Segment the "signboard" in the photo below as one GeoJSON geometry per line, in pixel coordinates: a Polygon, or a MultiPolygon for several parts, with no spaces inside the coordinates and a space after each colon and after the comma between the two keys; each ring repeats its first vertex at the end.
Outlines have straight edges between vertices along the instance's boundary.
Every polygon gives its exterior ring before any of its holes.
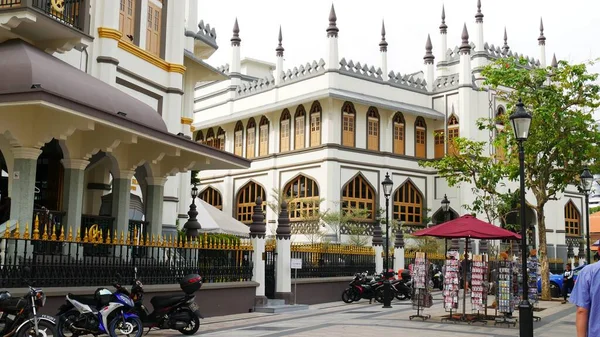
{"type": "Polygon", "coordinates": [[[291,269],[302,269],[302,259],[294,258],[292,258],[291,261],[291,269]]]}

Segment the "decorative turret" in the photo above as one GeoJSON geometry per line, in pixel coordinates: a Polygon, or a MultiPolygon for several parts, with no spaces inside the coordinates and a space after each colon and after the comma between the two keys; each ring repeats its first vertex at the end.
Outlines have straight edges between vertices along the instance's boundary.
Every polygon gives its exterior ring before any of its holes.
{"type": "Polygon", "coordinates": [[[477,0],[477,12],[475,16],[476,20],[477,30],[477,43],[475,47],[476,51],[479,52],[483,52],[484,50],[484,46],[483,25],[483,18],[484,16],[481,11],[481,0],[477,0]]]}
{"type": "Polygon", "coordinates": [[[426,52],[423,58],[426,66],[426,75],[427,91],[433,91],[434,73],[434,60],[435,58],[432,52],[433,47],[431,42],[430,35],[428,34],[426,43],[425,48],[426,52]]]}
{"type": "Polygon", "coordinates": [[[404,248],[404,240],[403,229],[399,227],[395,234],[395,238],[394,247],[397,248],[404,248]]]}
{"type": "Polygon", "coordinates": [[[544,35],[544,30],[543,21],[541,17],[540,19],[540,35],[538,38],[538,43],[540,50],[540,63],[541,67],[545,68],[546,66],[546,59],[545,48],[546,38],[544,35]]]}
{"type": "Polygon", "coordinates": [[[339,30],[336,25],[337,17],[335,12],[334,5],[332,4],[329,16],[329,25],[327,29],[328,51],[328,61],[325,68],[332,70],[336,70],[339,68],[338,45],[338,34],[339,30]]]}
{"type": "Polygon", "coordinates": [[[280,213],[278,219],[278,225],[276,231],[276,238],[279,240],[289,240],[291,237],[291,231],[289,215],[287,208],[288,207],[287,202],[281,202],[281,208],[280,213]]]}
{"type": "Polygon", "coordinates": [[[233,85],[237,85],[241,83],[241,79],[239,77],[241,66],[240,51],[241,39],[239,35],[240,31],[237,18],[236,17],[233,29],[233,35],[231,39],[232,54],[231,55],[231,63],[229,71],[231,78],[231,82],[233,85]]]}
{"type": "Polygon", "coordinates": [[[275,73],[275,85],[279,85],[281,83],[282,79],[284,73],[283,64],[284,49],[282,45],[282,31],[281,26],[280,26],[278,38],[278,45],[276,49],[276,57],[277,57],[275,73]]]}
{"type": "Polygon", "coordinates": [[[385,38],[386,33],[384,21],[382,20],[381,36],[381,40],[379,44],[380,49],[381,61],[382,78],[385,82],[386,81],[388,80],[388,76],[387,55],[387,48],[388,44],[385,38]]]}
{"type": "Polygon", "coordinates": [[[252,222],[250,226],[250,238],[264,238],[266,233],[266,227],[265,218],[262,206],[263,201],[260,196],[256,198],[255,205],[253,208],[252,222]]]}
{"type": "Polygon", "coordinates": [[[504,55],[507,55],[510,49],[510,48],[507,43],[507,31],[505,26],[504,33],[504,44],[502,48],[502,51],[504,55]]]}
{"type": "Polygon", "coordinates": [[[440,54],[440,62],[446,62],[447,60],[446,54],[447,50],[447,29],[448,27],[445,22],[445,9],[443,5],[442,9],[442,13],[441,18],[442,19],[441,24],[439,27],[440,31],[440,49],[441,47],[440,54]]]}
{"type": "Polygon", "coordinates": [[[469,43],[469,35],[467,30],[466,23],[465,23],[463,27],[463,30],[461,36],[462,41],[460,46],[459,49],[460,54],[470,54],[471,51],[471,47],[469,43]]]}
{"type": "Polygon", "coordinates": [[[381,227],[379,221],[375,223],[373,227],[373,232],[372,245],[375,246],[382,246],[383,244],[382,232],[381,227]]]}

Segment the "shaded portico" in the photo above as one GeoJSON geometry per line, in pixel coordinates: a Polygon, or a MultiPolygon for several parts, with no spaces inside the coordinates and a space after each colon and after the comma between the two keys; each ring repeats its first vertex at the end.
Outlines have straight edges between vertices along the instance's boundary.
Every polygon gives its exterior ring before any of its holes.
{"type": "Polygon", "coordinates": [[[102,196],[112,190],[112,230],[127,231],[129,224],[130,191],[132,178],[137,177],[143,190],[146,218],[153,234],[162,234],[163,216],[178,216],[163,213],[165,195],[176,196],[178,185],[167,178],[178,173],[195,170],[244,168],[250,166],[247,160],[194,142],[182,136],[169,133],[161,116],[149,106],[119,90],[53,57],[21,40],[10,40],[0,44],[0,52],[3,56],[0,65],[3,80],[0,84],[0,143],[4,167],[8,173],[8,194],[11,199],[10,222],[14,228],[16,220],[21,223],[20,232],[25,230],[24,224],[32,224],[37,189],[36,178],[41,156],[47,152],[48,144],[59,147],[60,157],[55,153],[53,159],[59,158],[61,171],[59,176],[62,181],[51,181],[62,188],[55,192],[60,201],[54,210],[61,213],[61,225],[77,232],[86,216],[98,216],[102,196]]]}

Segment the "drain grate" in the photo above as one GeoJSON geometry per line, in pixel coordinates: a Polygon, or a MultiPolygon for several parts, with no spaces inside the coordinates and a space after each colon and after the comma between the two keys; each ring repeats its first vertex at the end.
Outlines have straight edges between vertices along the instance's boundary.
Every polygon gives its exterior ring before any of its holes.
{"type": "Polygon", "coordinates": [[[262,331],[280,331],[292,329],[296,329],[293,327],[281,327],[263,326],[255,326],[257,327],[252,327],[240,329],[241,330],[246,330],[253,331],[257,330],[262,331]]]}

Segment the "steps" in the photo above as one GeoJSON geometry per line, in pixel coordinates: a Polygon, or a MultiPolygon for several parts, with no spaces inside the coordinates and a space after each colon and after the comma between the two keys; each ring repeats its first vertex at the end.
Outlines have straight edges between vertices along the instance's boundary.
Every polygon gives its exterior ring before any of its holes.
{"type": "Polygon", "coordinates": [[[266,313],[283,313],[296,311],[305,310],[309,309],[309,306],[301,304],[295,305],[286,305],[284,299],[268,299],[267,304],[262,307],[255,307],[254,310],[255,312],[266,313]]]}

